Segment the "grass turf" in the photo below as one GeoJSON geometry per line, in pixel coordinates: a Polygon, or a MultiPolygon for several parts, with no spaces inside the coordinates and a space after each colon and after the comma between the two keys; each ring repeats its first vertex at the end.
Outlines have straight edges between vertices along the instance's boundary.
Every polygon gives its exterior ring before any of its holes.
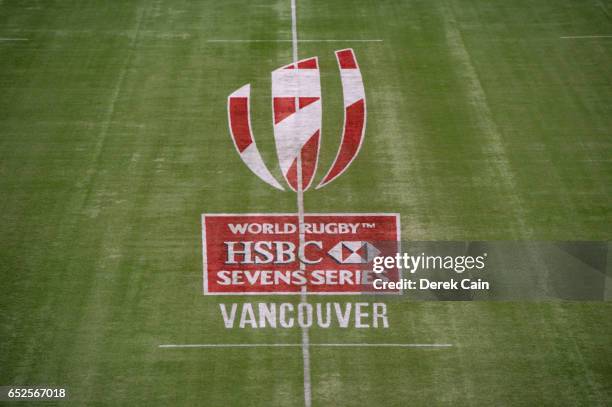
{"type": "MultiPolygon", "coordinates": [[[[30,41],[0,41],[0,195],[0,385],[44,384],[69,386],[75,405],[303,405],[301,352],[297,349],[159,350],[157,343],[230,342],[300,342],[300,330],[224,330],[216,303],[223,300],[201,296],[200,214],[204,212],[294,212],[295,196],[266,187],[241,164],[228,135],[225,105],[227,95],[245,83],[252,83],[254,131],[267,163],[275,163],[271,134],[270,71],[292,60],[290,43],[210,43],[207,39],[291,39],[290,1],[216,2],[162,1],[16,2],[0,1],[0,38],[26,38],[30,41]]],[[[298,0],[298,30],[301,39],[384,39],[382,43],[300,43],[299,55],[321,57],[324,117],[320,178],[335,155],[341,124],[340,82],[332,51],[352,45],[363,71],[368,105],[368,127],[362,152],[348,171],[331,186],[305,194],[307,212],[401,212],[403,239],[506,239],[609,240],[611,187],[610,134],[612,127],[612,39],[563,39],[564,35],[612,34],[610,1],[394,1],[298,0]]],[[[612,400],[611,303],[416,303],[403,301],[390,303],[390,330],[311,330],[311,341],[450,342],[457,347],[445,350],[364,350],[312,349],[313,405],[606,405],[612,400]]]]}

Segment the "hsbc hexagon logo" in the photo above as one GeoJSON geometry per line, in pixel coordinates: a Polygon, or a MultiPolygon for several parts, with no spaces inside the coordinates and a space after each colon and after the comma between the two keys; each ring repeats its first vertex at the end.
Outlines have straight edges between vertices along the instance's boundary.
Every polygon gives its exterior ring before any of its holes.
{"type": "Polygon", "coordinates": [[[340,264],[367,264],[373,261],[374,257],[380,255],[381,251],[376,248],[372,243],[361,241],[340,241],[327,253],[331,256],[340,264]]]}

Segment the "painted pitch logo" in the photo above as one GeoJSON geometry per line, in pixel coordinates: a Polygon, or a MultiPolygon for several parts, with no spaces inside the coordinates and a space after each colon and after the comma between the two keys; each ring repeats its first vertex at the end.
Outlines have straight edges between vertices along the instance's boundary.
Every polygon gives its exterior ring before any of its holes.
{"type": "MultiPolygon", "coordinates": [[[[322,110],[320,77],[318,58],[314,57],[281,67],[272,72],[272,92],[274,135],[281,170],[290,189],[297,190],[297,164],[299,153],[302,163],[302,185],[304,192],[311,186],[317,166],[319,152],[322,122],[322,110]]],[[[365,93],[361,74],[353,49],[335,51],[342,82],[344,106],[344,125],[341,144],[333,164],[316,188],[321,188],[334,180],[346,170],[358,154],[364,138],[366,117],[366,108],[365,93]]],[[[250,124],[250,85],[247,84],[230,95],[228,99],[228,110],[231,135],[240,157],[250,170],[268,184],[280,190],[285,189],[272,175],[263,161],[257,148],[250,124]]]]}
{"type": "MultiPolygon", "coordinates": [[[[302,292],[336,294],[361,293],[371,288],[372,274],[369,264],[374,256],[395,251],[400,238],[399,215],[395,214],[227,214],[203,215],[204,294],[297,294],[302,292]]],[[[322,104],[318,57],[312,57],[278,68],[271,73],[272,83],[273,130],[280,170],[289,189],[301,194],[312,186],[317,168],[322,134],[322,104]]],[[[343,89],[344,123],[339,148],[333,163],[315,189],[326,186],[343,174],[358,155],[364,139],[366,120],[366,101],[362,75],[353,49],[335,51],[343,89]]],[[[250,83],[229,94],[227,102],[230,133],[235,147],[245,165],[264,182],[279,190],[286,190],[265,164],[257,147],[251,125],[250,83]]],[[[399,277],[391,271],[389,278],[394,280],[399,277]]]]}

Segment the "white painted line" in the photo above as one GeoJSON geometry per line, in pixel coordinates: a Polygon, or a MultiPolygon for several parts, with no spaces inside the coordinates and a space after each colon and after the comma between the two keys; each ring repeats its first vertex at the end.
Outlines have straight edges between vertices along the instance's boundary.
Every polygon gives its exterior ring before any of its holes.
{"type": "MultiPolygon", "coordinates": [[[[305,407],[311,407],[312,403],[311,388],[310,355],[309,350],[310,348],[308,327],[302,329],[302,341],[301,345],[303,362],[303,377],[304,399],[305,407]]],[[[302,169],[301,150],[298,150],[296,167],[298,223],[299,245],[301,251],[305,245],[304,211],[303,190],[303,178],[302,169]]],[[[296,0],[291,0],[292,34],[292,49],[293,63],[295,64],[299,61],[298,54],[297,15],[296,0]]],[[[307,288],[305,284],[301,290],[301,303],[307,303],[307,288]]],[[[305,271],[305,264],[300,260],[300,270],[305,271]]]]}
{"type": "Polygon", "coordinates": [[[607,38],[612,38],[612,35],[582,35],[578,36],[565,36],[559,37],[562,39],[588,39],[607,38]]]}
{"type": "Polygon", "coordinates": [[[393,347],[416,348],[449,348],[454,346],[451,344],[433,344],[411,343],[404,344],[398,343],[350,343],[346,344],[340,343],[324,343],[320,344],[313,344],[310,346],[331,347],[393,347]]]}
{"type": "Polygon", "coordinates": [[[382,39],[309,39],[311,40],[308,39],[304,40],[299,40],[299,42],[384,42],[384,40],[382,39]]]}
{"type": "MultiPolygon", "coordinates": [[[[303,363],[303,371],[304,393],[304,401],[306,407],[311,407],[311,383],[310,360],[310,348],[309,335],[308,328],[302,328],[302,343],[301,343],[303,363]]],[[[303,294],[301,300],[302,304],[307,302],[307,298],[305,294],[303,294]]],[[[306,287],[304,286],[302,290],[304,293],[306,287]]]]}
{"type": "MultiPolygon", "coordinates": [[[[219,43],[259,43],[289,42],[293,43],[293,39],[210,39],[206,42],[219,43]]],[[[298,43],[316,43],[320,42],[324,43],[327,42],[331,43],[336,42],[344,43],[361,42],[384,42],[384,39],[303,39],[301,40],[297,40],[298,43]]]]}
{"type": "Polygon", "coordinates": [[[293,57],[293,61],[295,64],[298,60],[298,47],[297,24],[297,19],[296,0],[291,0],[291,6],[292,28],[292,43],[293,57]]]}
{"type": "Polygon", "coordinates": [[[0,38],[0,41],[29,41],[29,39],[25,38],[0,38]]]}
{"type": "MultiPolygon", "coordinates": [[[[349,348],[367,347],[378,348],[382,347],[393,348],[450,348],[454,346],[453,344],[444,344],[406,343],[310,343],[309,347],[326,347],[349,348]]],[[[303,343],[271,343],[267,344],[261,343],[260,344],[253,343],[249,344],[166,344],[158,345],[158,348],[162,348],[166,349],[173,348],[237,348],[288,347],[303,347],[303,343]]]]}

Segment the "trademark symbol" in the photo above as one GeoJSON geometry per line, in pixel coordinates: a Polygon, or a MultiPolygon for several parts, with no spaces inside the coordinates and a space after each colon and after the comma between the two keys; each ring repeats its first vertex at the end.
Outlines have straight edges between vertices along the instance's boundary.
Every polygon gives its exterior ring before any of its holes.
{"type": "Polygon", "coordinates": [[[362,223],[362,228],[369,229],[374,229],[376,228],[376,224],[374,223],[362,223]]]}

